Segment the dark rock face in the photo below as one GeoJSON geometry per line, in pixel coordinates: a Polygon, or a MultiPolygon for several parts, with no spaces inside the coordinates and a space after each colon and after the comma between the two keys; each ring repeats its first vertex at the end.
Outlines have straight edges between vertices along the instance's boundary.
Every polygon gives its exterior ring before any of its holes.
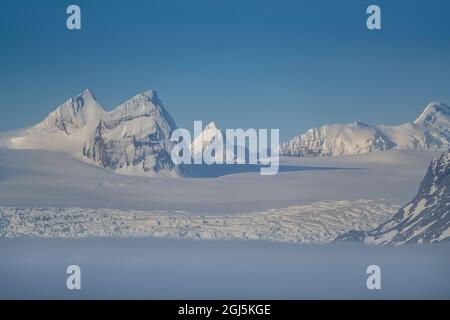
{"type": "Polygon", "coordinates": [[[401,209],[394,217],[373,230],[368,232],[364,232],[350,231],[337,238],[336,241],[356,241],[370,244],[391,245],[396,245],[410,243],[426,243],[446,241],[450,241],[450,152],[445,152],[440,157],[433,159],[425,177],[421,183],[419,190],[415,198],[401,209]]]}

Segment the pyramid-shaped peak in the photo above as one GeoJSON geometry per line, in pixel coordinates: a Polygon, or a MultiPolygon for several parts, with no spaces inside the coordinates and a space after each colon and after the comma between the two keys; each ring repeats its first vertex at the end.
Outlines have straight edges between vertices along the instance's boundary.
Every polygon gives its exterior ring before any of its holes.
{"type": "Polygon", "coordinates": [[[102,106],[98,103],[90,90],[86,89],[81,93],[76,96],[69,99],[59,106],[56,110],[52,112],[39,124],[37,126],[46,131],[63,130],[69,135],[75,131],[87,125],[96,125],[104,112],[102,106]]]}
{"type": "Polygon", "coordinates": [[[90,89],[88,88],[84,90],[79,96],[86,98],[92,98],[90,99],[96,100],[95,96],[94,95],[90,89]]]}
{"type": "Polygon", "coordinates": [[[96,111],[94,112],[100,112],[100,113],[104,112],[104,111],[101,105],[97,102],[96,98],[90,89],[85,89],[83,92],[72,98],[68,100],[62,105],[58,108],[72,108],[76,107],[77,111],[79,112],[83,110],[92,109],[96,111]]]}
{"type": "Polygon", "coordinates": [[[152,116],[155,119],[162,119],[169,124],[171,130],[175,130],[176,125],[173,119],[165,109],[155,90],[146,90],[129,99],[105,115],[104,120],[112,125],[116,125],[136,118],[152,116]]]}
{"type": "Polygon", "coordinates": [[[214,122],[210,122],[205,128],[206,129],[217,129],[217,128],[214,122]]]}
{"type": "Polygon", "coordinates": [[[103,112],[103,108],[97,101],[95,97],[90,89],[86,89],[77,95],[70,98],[58,107],[55,111],[62,111],[62,109],[71,109],[71,113],[81,112],[87,109],[95,109],[99,112],[103,112]]]}
{"type": "Polygon", "coordinates": [[[82,92],[83,96],[84,94],[89,95],[93,95],[91,90],[88,88],[87,88],[82,92]]]}

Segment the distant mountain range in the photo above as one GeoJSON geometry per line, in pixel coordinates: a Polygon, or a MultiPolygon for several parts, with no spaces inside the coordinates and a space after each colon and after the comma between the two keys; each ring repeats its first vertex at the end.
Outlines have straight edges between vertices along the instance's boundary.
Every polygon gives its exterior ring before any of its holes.
{"type": "MultiPolygon", "coordinates": [[[[40,149],[67,153],[81,160],[122,174],[150,176],[176,176],[183,175],[183,171],[193,171],[173,164],[170,157],[173,144],[170,140],[170,136],[177,126],[154,90],[150,90],[140,93],[107,113],[97,101],[89,89],[66,101],[50,114],[40,123],[30,128],[18,130],[1,138],[0,145],[15,149],[40,149]]],[[[282,145],[280,149],[281,155],[294,156],[335,156],[364,153],[393,149],[438,151],[450,148],[450,108],[443,103],[433,102],[428,105],[420,116],[413,122],[397,126],[373,126],[360,122],[344,125],[326,125],[320,128],[314,128],[282,145]]],[[[203,151],[224,131],[217,128],[214,123],[209,123],[200,136],[194,138],[190,148],[193,155],[203,151]]],[[[249,155],[244,146],[237,146],[244,149],[244,154],[249,155]]]]}
{"type": "Polygon", "coordinates": [[[397,245],[409,243],[425,243],[446,241],[450,241],[450,152],[445,152],[439,157],[434,159],[429,167],[425,177],[422,182],[418,192],[414,199],[404,206],[394,217],[373,230],[368,232],[354,231],[348,232],[337,238],[337,241],[354,241],[378,245],[397,245]]]}
{"type": "Polygon", "coordinates": [[[446,151],[450,146],[450,109],[446,104],[439,102],[431,102],[415,121],[396,126],[379,125],[375,126],[366,124],[360,121],[344,125],[340,124],[326,125],[319,128],[310,129],[305,133],[290,140],[281,146],[280,154],[288,156],[337,156],[364,153],[394,149],[405,150],[446,151]]]}
{"type": "MultiPolygon", "coordinates": [[[[89,89],[80,94],[68,100],[59,106],[40,123],[30,128],[20,129],[8,134],[3,134],[0,138],[0,146],[16,149],[30,149],[56,151],[66,153],[78,159],[113,171],[121,174],[145,176],[190,176],[200,174],[193,167],[173,165],[170,155],[174,143],[170,141],[170,136],[177,127],[174,120],[164,107],[155,90],[147,90],[135,96],[107,113],[89,89]]],[[[219,137],[225,131],[218,129],[212,121],[207,125],[199,136],[194,138],[190,146],[192,157],[201,153],[219,137]]],[[[244,154],[248,153],[244,146],[236,146],[244,149],[244,154]]],[[[224,159],[227,151],[224,144],[224,159]]],[[[222,158],[218,153],[215,157],[222,158]]],[[[236,160],[236,156],[230,155],[236,160]]]]}

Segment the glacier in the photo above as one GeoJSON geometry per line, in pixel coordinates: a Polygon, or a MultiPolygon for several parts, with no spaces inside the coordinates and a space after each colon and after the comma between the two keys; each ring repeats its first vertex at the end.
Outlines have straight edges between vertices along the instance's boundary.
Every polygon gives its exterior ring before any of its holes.
{"type": "Polygon", "coordinates": [[[0,233],[3,237],[52,237],[57,238],[116,237],[156,237],[209,240],[264,240],[301,243],[327,243],[341,234],[353,229],[367,231],[390,219],[403,204],[412,197],[425,172],[427,164],[434,155],[430,152],[393,151],[335,158],[282,158],[283,165],[280,174],[269,177],[260,176],[257,172],[243,172],[211,178],[186,178],[182,179],[124,176],[74,159],[64,154],[45,151],[0,149],[0,233]]]}
{"type": "Polygon", "coordinates": [[[366,231],[373,228],[390,217],[399,207],[383,199],[370,200],[361,199],[349,201],[321,201],[308,204],[268,210],[228,215],[201,215],[183,211],[167,212],[150,212],[127,210],[68,208],[14,208],[0,207],[0,237],[12,238],[19,237],[68,238],[119,237],[143,237],[209,240],[261,240],[287,242],[324,244],[331,241],[341,234],[351,229],[356,229],[366,231]]]}

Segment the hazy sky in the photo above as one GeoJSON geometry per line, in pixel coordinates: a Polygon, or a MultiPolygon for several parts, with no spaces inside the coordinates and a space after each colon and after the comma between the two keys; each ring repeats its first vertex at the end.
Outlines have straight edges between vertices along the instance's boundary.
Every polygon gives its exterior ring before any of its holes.
{"type": "Polygon", "coordinates": [[[276,1],[254,0],[200,0],[85,1],[79,0],[63,1],[47,0],[43,1],[1,0],[0,6],[0,131],[32,125],[41,120],[61,103],[89,87],[107,111],[139,92],[149,88],[155,88],[180,127],[192,128],[194,120],[215,121],[218,126],[226,128],[280,128],[282,140],[312,127],[328,123],[344,123],[360,120],[370,123],[397,124],[415,119],[429,101],[436,99],[450,104],[450,0],[402,0],[388,1],[342,0],[276,1]],[[369,31],[366,27],[366,7],[374,3],[380,5],[382,12],[382,31],[369,31]],[[69,4],[78,4],[82,11],[82,31],[66,30],[66,9],[69,4]]]}

